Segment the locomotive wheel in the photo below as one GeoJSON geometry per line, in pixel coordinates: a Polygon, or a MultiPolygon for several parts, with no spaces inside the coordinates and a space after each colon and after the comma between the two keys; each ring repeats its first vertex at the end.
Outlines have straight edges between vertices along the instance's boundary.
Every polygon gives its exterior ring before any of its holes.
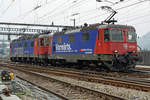
{"type": "Polygon", "coordinates": [[[117,72],[121,72],[122,71],[123,72],[127,70],[126,67],[126,65],[118,62],[103,62],[104,66],[106,69],[107,70],[117,72]]]}

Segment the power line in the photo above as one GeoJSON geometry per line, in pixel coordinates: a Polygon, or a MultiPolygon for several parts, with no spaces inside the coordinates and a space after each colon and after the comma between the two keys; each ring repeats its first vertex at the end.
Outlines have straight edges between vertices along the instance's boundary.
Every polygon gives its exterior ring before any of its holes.
{"type": "MultiPolygon", "coordinates": [[[[146,17],[150,17],[146,15],[149,15],[150,15],[150,14],[145,14],[145,15],[136,17],[129,20],[127,20],[127,22],[131,22],[137,20],[138,19],[142,19],[146,17]]],[[[121,21],[124,22],[126,21],[121,21]]]]}
{"type": "MultiPolygon", "coordinates": [[[[95,9],[89,10],[82,12],[79,13],[81,14],[85,13],[87,15],[92,12],[95,12],[97,8],[95,9]]],[[[125,2],[131,1],[129,0],[125,2]]],[[[78,7],[80,5],[75,6],[78,7]]],[[[118,2],[117,4],[119,4],[118,2]]],[[[68,15],[67,17],[69,17],[68,15]]],[[[86,1],[87,0],[85,0],[85,1],[86,1]]],[[[60,18],[60,20],[61,20],[61,19],[60,18]]],[[[57,19],[57,21],[58,21],[58,20],[57,19]]]]}
{"type": "Polygon", "coordinates": [[[2,15],[4,15],[10,7],[11,7],[15,0],[12,0],[12,1],[9,5],[2,13],[2,15]]]}
{"type": "MultiPolygon", "coordinates": [[[[67,7],[65,5],[62,5],[66,7],[66,8],[57,13],[55,15],[54,14],[53,15],[48,16],[50,14],[50,12],[44,16],[41,17],[42,20],[43,20],[42,18],[45,17],[47,18],[47,17],[54,17],[57,16],[59,14],[61,15],[61,13],[63,13],[65,11],[69,9],[70,10],[70,8],[72,8],[75,7],[75,5],[79,4],[87,0],[82,0],[74,4],[73,4],[74,2],[70,2],[70,4],[72,4],[72,5],[69,6],[69,7],[67,7]],[[47,16],[47,17],[46,16],[47,16]]],[[[63,7],[61,6],[63,8],[63,7]]],[[[68,0],[69,1],[69,0],[68,0]]]]}
{"type": "MultiPolygon", "coordinates": [[[[82,12],[79,13],[81,14],[85,13],[85,15],[92,15],[88,13],[90,13],[94,12],[98,9],[91,9],[93,10],[89,10],[82,12]]],[[[71,16],[66,16],[69,17],[71,16]]],[[[78,4],[77,6],[79,6],[78,4]]],[[[60,18],[59,20],[61,20],[60,18]]],[[[86,1],[87,0],[85,0],[85,1],[86,1]]],[[[128,1],[129,1],[130,0],[128,0],[128,1]]],[[[58,20],[57,19],[57,21],[58,21],[58,20]]]]}
{"type": "MultiPolygon", "coordinates": [[[[57,13],[52,12],[55,14],[49,15],[50,14],[50,12],[46,14],[45,14],[45,16],[40,17],[41,19],[40,21],[44,20],[44,19],[47,19],[48,17],[52,17],[52,16],[56,18],[56,17],[59,17],[62,16],[63,14],[61,14],[60,12],[57,12],[57,13]],[[59,16],[57,16],[59,14],[59,16]],[[48,15],[49,15],[49,16],[48,15]]],[[[64,4],[63,3],[61,7],[63,8],[66,7],[67,5],[64,5],[68,3],[64,3],[64,4]]],[[[73,3],[72,2],[70,4],[73,3]]],[[[59,9],[60,7],[58,7],[59,9]]],[[[57,8],[56,9],[58,10],[57,8]]],[[[69,1],[69,0],[68,0],[69,1]]],[[[55,11],[56,12],[56,11],[55,11]]]]}
{"type": "MultiPolygon", "coordinates": [[[[62,8],[62,5],[64,5],[64,2],[63,2],[57,7],[56,7],[49,12],[40,17],[40,19],[41,19],[47,16],[48,15],[53,13],[57,10],[59,9],[57,8],[62,8]]],[[[67,3],[68,3],[69,0],[67,0],[66,4],[67,3]]]]}
{"type": "MultiPolygon", "coordinates": [[[[147,11],[140,13],[138,11],[138,14],[136,10],[136,12],[131,12],[135,15],[133,16],[137,16],[132,18],[129,17],[131,16],[127,15],[129,16],[127,17],[131,19],[128,19],[128,21],[132,20],[131,21],[137,18],[138,19],[140,19],[140,17],[144,18],[142,17],[149,17],[147,16],[146,15],[150,15],[150,13],[148,14],[144,15],[146,14],[145,13],[150,11],[150,10],[147,11]],[[138,16],[139,14],[142,15],[144,16],[138,16]]],[[[126,17],[122,17],[119,19],[125,19],[126,17]]]]}
{"type": "MultiPolygon", "coordinates": [[[[138,1],[140,2],[133,3],[133,4],[122,7],[121,7],[115,10],[118,11],[129,7],[134,6],[141,3],[145,2],[147,1],[138,1]]],[[[82,20],[82,21],[83,21],[95,18],[95,17],[99,17],[100,15],[95,15],[97,16],[91,17],[87,19],[82,20]]],[[[103,13],[105,14],[101,14],[101,16],[103,16],[109,13],[103,13]]],[[[80,21],[81,21],[81,20],[80,20],[80,21]]]]}
{"type": "MultiPolygon", "coordinates": [[[[55,20],[58,19],[57,22],[59,20],[63,20],[59,17],[63,15],[62,13],[68,9],[70,8],[67,8],[58,13],[54,15],[53,15],[47,17],[54,17],[55,20]],[[56,15],[60,14],[59,15],[59,16],[56,15]]],[[[73,14],[69,14],[71,15],[66,16],[66,18],[72,17],[70,16],[73,14]]],[[[81,11],[80,13],[82,13],[81,11]]],[[[80,1],[80,3],[81,3],[81,2],[80,1]]],[[[94,10],[95,10],[95,9],[94,8],[94,10]]]]}
{"type": "MultiPolygon", "coordinates": [[[[131,12],[131,10],[129,11],[129,10],[125,12],[121,13],[121,15],[128,16],[129,18],[129,13],[130,13],[132,13],[133,16],[135,16],[140,13],[141,14],[145,13],[146,11],[147,13],[146,9],[147,11],[147,7],[144,8],[143,6],[142,9],[139,9],[143,12],[142,13],[138,12],[135,10],[134,10],[131,12]]],[[[135,9],[136,9],[136,8],[135,7],[135,9]]],[[[123,18],[124,18],[124,17],[123,16],[123,18]]]]}
{"type": "Polygon", "coordinates": [[[121,7],[115,10],[118,11],[116,10],[121,10],[135,5],[145,2],[146,1],[141,1],[139,2],[133,3],[133,4],[122,7],[121,7]]]}
{"type": "Polygon", "coordinates": [[[35,11],[51,3],[52,5],[52,3],[58,1],[56,0],[52,0],[46,3],[47,4],[39,5],[37,3],[37,6],[26,12],[21,15],[18,16],[14,19],[19,18],[22,16],[23,16],[23,19],[27,16],[34,11],[35,11]]]}
{"type": "MultiPolygon", "coordinates": [[[[100,8],[98,8],[94,9],[88,10],[84,12],[81,12],[81,14],[85,13],[86,15],[90,15],[88,14],[94,12],[98,9],[100,8]]],[[[124,2],[129,2],[131,0],[128,0],[124,2]]],[[[117,4],[119,4],[118,2],[117,4]]]]}

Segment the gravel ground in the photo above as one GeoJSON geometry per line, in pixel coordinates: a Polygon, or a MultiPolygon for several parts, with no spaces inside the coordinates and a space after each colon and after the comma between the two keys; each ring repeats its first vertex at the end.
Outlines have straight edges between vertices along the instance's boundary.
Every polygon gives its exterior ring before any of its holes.
{"type": "MultiPolygon", "coordinates": [[[[96,83],[81,81],[74,79],[69,78],[61,76],[56,76],[52,75],[42,74],[48,76],[52,78],[58,79],[62,81],[63,81],[73,84],[88,88],[98,91],[113,95],[115,96],[119,96],[126,99],[131,100],[150,100],[150,94],[149,92],[145,92],[134,90],[123,88],[113,86],[100,84],[101,83],[96,83]]],[[[54,87],[50,89],[53,90],[57,90],[54,88],[58,86],[52,86],[54,87]]],[[[64,93],[64,95],[68,95],[66,94],[64,93]]],[[[22,75],[24,76],[23,73],[22,75]]],[[[47,85],[46,83],[45,85],[47,85]]],[[[51,100],[50,98],[49,100],[51,100]]],[[[59,90],[58,91],[59,93],[59,90]]]]}
{"type": "MultiPolygon", "coordinates": [[[[63,84],[61,84],[58,82],[53,81],[49,80],[46,80],[41,78],[37,78],[37,76],[33,75],[32,77],[30,74],[26,74],[17,70],[10,69],[5,67],[5,69],[10,71],[23,78],[28,80],[29,81],[30,81],[35,84],[44,88],[48,88],[47,89],[52,91],[58,94],[60,94],[66,96],[68,98],[70,99],[68,100],[101,100],[101,96],[96,96],[91,93],[89,93],[82,91],[74,89],[68,85],[67,86],[63,84]]],[[[56,100],[54,99],[46,99],[49,100],[56,100]]]]}
{"type": "Polygon", "coordinates": [[[29,100],[27,99],[32,100],[62,100],[52,94],[45,91],[27,82],[23,80],[18,79],[20,78],[15,78],[16,81],[20,84],[21,84],[25,91],[26,90],[29,94],[26,94],[30,96],[24,96],[23,95],[22,100],[29,100]]]}
{"type": "MultiPolygon", "coordinates": [[[[48,75],[50,77],[61,80],[67,82],[77,85],[81,86],[95,90],[109,94],[116,96],[118,96],[122,97],[126,99],[133,100],[150,100],[150,94],[149,92],[145,92],[129,89],[123,88],[107,85],[105,85],[97,83],[93,83],[89,82],[81,81],[78,80],[65,77],[50,75],[48,75]]],[[[47,76],[47,74],[43,74],[45,75],[47,76]]]]}
{"type": "MultiPolygon", "coordinates": [[[[17,95],[22,100],[63,100],[57,97],[52,94],[45,91],[27,82],[18,78],[15,76],[14,81],[13,80],[12,85],[6,85],[11,89],[13,89],[13,92],[12,93],[17,95]]],[[[0,71],[1,73],[1,69],[0,71]]]]}

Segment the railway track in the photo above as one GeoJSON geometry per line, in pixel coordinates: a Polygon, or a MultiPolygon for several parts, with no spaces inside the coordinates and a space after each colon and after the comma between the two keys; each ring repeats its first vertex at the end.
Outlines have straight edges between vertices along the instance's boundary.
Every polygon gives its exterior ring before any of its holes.
{"type": "MultiPolygon", "coordinates": [[[[23,64],[19,63],[19,66],[31,68],[29,67],[33,66],[31,67],[36,67],[37,71],[39,68],[43,71],[51,70],[54,71],[52,70],[56,71],[55,70],[62,72],[66,72],[67,69],[67,72],[81,74],[81,73],[84,74],[98,75],[112,77],[119,77],[117,78],[122,77],[130,77],[145,78],[150,78],[150,71],[140,70],[135,70],[131,72],[127,73],[113,72],[108,72],[100,70],[95,70],[91,71],[90,69],[79,69],[71,68],[57,67],[52,66],[44,67],[41,69],[41,66],[33,65],[23,64]]],[[[14,63],[10,62],[10,64],[15,65],[13,64],[17,65],[14,63]]]]}
{"type": "MultiPolygon", "coordinates": [[[[115,77],[111,77],[106,75],[102,73],[88,71],[72,70],[73,71],[68,70],[64,70],[60,68],[61,69],[53,68],[47,68],[31,66],[22,64],[21,65],[19,64],[12,64],[8,65],[8,66],[12,65],[10,66],[15,66],[22,69],[36,72],[43,73],[51,74],[55,75],[68,77],[84,81],[90,82],[101,83],[109,85],[113,85],[114,86],[127,88],[139,90],[143,91],[150,92],[150,81],[142,78],[129,77],[125,76],[126,77],[118,78],[121,76],[115,77]]],[[[4,64],[6,67],[7,65],[6,63],[6,65],[4,64]]]]}
{"type": "Polygon", "coordinates": [[[30,71],[29,69],[21,68],[14,66],[16,67],[5,66],[5,67],[15,70],[17,70],[17,74],[20,73],[19,76],[19,77],[39,87],[54,94],[58,96],[64,100],[125,100],[125,99],[115,96],[104,93],[87,88],[70,83],[68,83],[63,81],[48,77],[47,75],[44,75],[36,71],[37,72],[33,72],[30,68],[30,71]],[[45,85],[46,87],[45,89],[42,84],[44,83],[49,84],[51,85],[49,86],[50,85],[45,85]],[[26,74],[28,78],[22,77],[23,74],[26,74]],[[35,81],[32,83],[31,80],[33,79],[37,79],[37,81],[33,80],[35,81]],[[50,90],[48,89],[52,89],[52,87],[55,87],[56,90],[50,90]],[[43,82],[39,84],[39,80],[43,80],[41,81],[40,82],[43,82]],[[54,91],[56,92],[53,92],[54,91]]]}

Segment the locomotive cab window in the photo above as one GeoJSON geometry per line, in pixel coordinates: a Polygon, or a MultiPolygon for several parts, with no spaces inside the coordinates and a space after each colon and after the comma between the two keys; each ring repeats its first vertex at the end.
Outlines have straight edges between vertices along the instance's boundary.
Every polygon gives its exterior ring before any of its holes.
{"type": "Polygon", "coordinates": [[[42,37],[40,40],[40,46],[44,46],[44,39],[42,37]]]}
{"type": "Polygon", "coordinates": [[[20,42],[18,47],[21,48],[22,46],[22,44],[20,42]]]}
{"type": "Polygon", "coordinates": [[[16,48],[16,43],[12,44],[14,45],[14,48],[16,48]]]}
{"type": "Polygon", "coordinates": [[[27,46],[27,42],[25,42],[24,47],[25,49],[27,46]]]}
{"type": "Polygon", "coordinates": [[[49,45],[49,38],[44,38],[44,45],[47,46],[49,45]]]}
{"type": "Polygon", "coordinates": [[[104,32],[104,41],[110,41],[110,30],[109,29],[105,29],[104,32]]]}
{"type": "Polygon", "coordinates": [[[136,40],[136,34],[134,30],[128,30],[127,33],[127,41],[131,42],[135,42],[136,40]]]}
{"type": "Polygon", "coordinates": [[[89,33],[83,33],[82,36],[82,41],[88,41],[90,37],[89,33]]]}
{"type": "Polygon", "coordinates": [[[114,29],[112,29],[111,32],[111,40],[114,41],[123,41],[123,34],[122,30],[114,29]]]}
{"type": "Polygon", "coordinates": [[[68,40],[68,42],[73,43],[74,41],[74,35],[72,34],[73,35],[69,35],[68,40]]]}
{"type": "Polygon", "coordinates": [[[34,41],[31,42],[31,47],[34,47],[34,41]]]}

